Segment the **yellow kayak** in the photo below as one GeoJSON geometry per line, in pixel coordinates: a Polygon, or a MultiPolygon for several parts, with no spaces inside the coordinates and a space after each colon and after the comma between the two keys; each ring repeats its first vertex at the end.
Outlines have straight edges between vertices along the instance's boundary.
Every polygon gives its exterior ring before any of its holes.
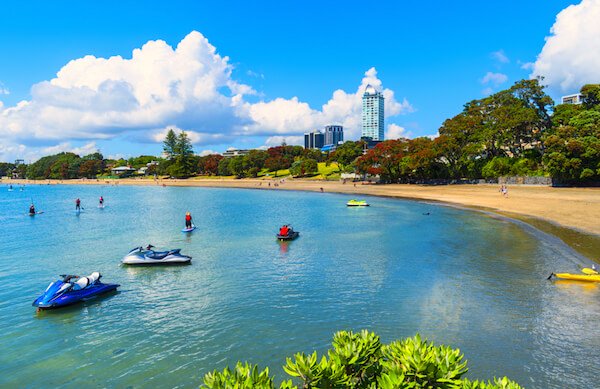
{"type": "Polygon", "coordinates": [[[583,274],[561,273],[555,273],[554,275],[556,278],[570,280],[582,281],[593,282],[600,282],[600,274],[583,274]]]}

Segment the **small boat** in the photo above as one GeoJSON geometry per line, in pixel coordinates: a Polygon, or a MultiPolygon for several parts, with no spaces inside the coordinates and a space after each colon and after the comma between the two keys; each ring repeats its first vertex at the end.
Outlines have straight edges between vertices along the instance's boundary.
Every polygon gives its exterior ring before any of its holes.
{"type": "Polygon", "coordinates": [[[369,206],[369,204],[364,200],[358,200],[352,199],[345,204],[348,206],[369,206]]]}
{"type": "Polygon", "coordinates": [[[288,233],[286,234],[281,234],[281,232],[276,235],[277,239],[281,241],[287,241],[296,239],[299,235],[299,232],[294,230],[293,227],[292,227],[288,225],[288,233]]]}
{"type": "Polygon", "coordinates": [[[194,226],[193,224],[191,228],[185,228],[181,230],[182,232],[187,233],[194,231],[196,228],[195,224],[194,226]]]}
{"type": "Polygon", "coordinates": [[[105,284],[100,281],[101,275],[99,272],[94,272],[88,276],[84,277],[73,275],[61,275],[62,279],[50,283],[42,295],[31,304],[39,309],[49,309],[58,308],[94,298],[102,294],[117,290],[120,285],[116,284],[105,284]]]}
{"type": "Polygon", "coordinates": [[[191,261],[192,257],[180,253],[180,249],[176,249],[165,251],[155,251],[151,249],[155,246],[149,245],[146,249],[139,247],[133,249],[123,258],[122,263],[128,265],[166,265],[189,264],[191,261]]]}

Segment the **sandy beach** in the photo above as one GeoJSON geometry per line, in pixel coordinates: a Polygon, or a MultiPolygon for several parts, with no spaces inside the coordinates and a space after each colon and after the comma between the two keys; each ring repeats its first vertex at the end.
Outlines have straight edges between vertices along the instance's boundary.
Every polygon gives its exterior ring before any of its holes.
{"type": "Polygon", "coordinates": [[[498,185],[451,185],[429,186],[400,184],[378,185],[333,181],[296,180],[288,178],[283,180],[247,179],[210,179],[204,178],[183,180],[165,179],[152,180],[148,179],[91,180],[82,179],[72,180],[47,180],[37,181],[21,180],[3,181],[4,184],[23,185],[37,184],[110,185],[151,185],[243,188],[281,190],[296,190],[320,192],[322,187],[324,192],[349,193],[433,201],[486,210],[510,216],[517,215],[544,220],[559,226],[600,237],[600,188],[556,188],[540,186],[508,186],[508,197],[501,196],[498,185]]]}

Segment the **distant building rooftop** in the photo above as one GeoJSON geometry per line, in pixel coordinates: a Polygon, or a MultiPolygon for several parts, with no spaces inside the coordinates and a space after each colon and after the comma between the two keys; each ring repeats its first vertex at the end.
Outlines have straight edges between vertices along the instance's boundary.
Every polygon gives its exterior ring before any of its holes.
{"type": "Polygon", "coordinates": [[[227,157],[242,156],[246,155],[251,151],[248,149],[243,149],[229,148],[224,152],[222,153],[223,157],[227,157]]]}
{"type": "Polygon", "coordinates": [[[575,105],[582,104],[582,95],[579,93],[578,93],[570,95],[562,96],[561,101],[562,104],[573,104],[575,105]]]}

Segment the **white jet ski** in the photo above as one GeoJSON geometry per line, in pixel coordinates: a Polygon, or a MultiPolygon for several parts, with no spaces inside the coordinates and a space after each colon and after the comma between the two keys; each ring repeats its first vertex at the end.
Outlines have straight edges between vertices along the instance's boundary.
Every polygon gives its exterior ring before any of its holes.
{"type": "Polygon", "coordinates": [[[133,249],[123,258],[122,263],[128,265],[166,265],[189,264],[191,261],[192,257],[180,253],[180,249],[175,249],[167,251],[157,251],[153,250],[154,246],[150,245],[147,248],[139,247],[133,249]]]}

